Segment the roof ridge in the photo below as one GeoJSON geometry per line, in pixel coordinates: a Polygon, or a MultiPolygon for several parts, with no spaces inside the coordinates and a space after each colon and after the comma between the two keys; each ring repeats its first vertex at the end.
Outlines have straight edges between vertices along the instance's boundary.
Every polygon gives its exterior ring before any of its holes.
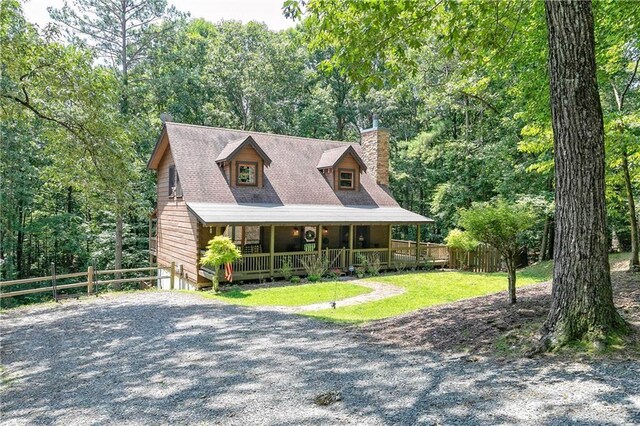
{"type": "Polygon", "coordinates": [[[231,131],[247,133],[252,134],[258,134],[272,136],[281,136],[289,138],[305,140],[310,141],[319,141],[326,142],[347,144],[352,145],[360,145],[360,142],[341,141],[328,139],[321,139],[290,135],[283,134],[254,131],[235,129],[222,127],[199,125],[185,123],[171,122],[165,122],[166,125],[175,125],[189,127],[194,127],[210,129],[231,131]]]}

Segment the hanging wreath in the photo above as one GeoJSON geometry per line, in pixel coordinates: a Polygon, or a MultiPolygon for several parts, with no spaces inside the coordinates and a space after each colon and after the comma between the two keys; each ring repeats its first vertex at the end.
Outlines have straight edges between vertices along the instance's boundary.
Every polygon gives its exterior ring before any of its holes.
{"type": "Polygon", "coordinates": [[[316,236],[315,232],[312,230],[307,230],[305,233],[305,238],[308,242],[309,241],[315,240],[315,236],[316,236]]]}

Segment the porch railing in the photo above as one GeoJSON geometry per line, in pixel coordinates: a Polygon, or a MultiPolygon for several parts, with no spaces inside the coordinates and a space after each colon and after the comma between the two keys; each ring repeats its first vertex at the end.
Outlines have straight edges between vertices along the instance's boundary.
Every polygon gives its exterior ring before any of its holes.
{"type": "MultiPolygon", "coordinates": [[[[415,241],[397,240],[391,240],[391,248],[377,248],[359,249],[335,248],[322,250],[322,256],[327,259],[329,269],[346,271],[351,265],[358,266],[362,263],[361,259],[365,258],[371,263],[378,259],[383,269],[420,267],[428,264],[436,266],[450,266],[450,251],[446,245],[433,243],[421,243],[417,246],[415,241]]],[[[233,263],[235,280],[252,279],[282,276],[281,271],[284,264],[288,261],[294,274],[304,274],[305,270],[303,262],[310,261],[318,254],[318,250],[313,251],[279,252],[273,254],[273,259],[269,253],[245,253],[242,258],[233,263]]],[[[492,261],[491,266],[496,263],[492,261]]]]}
{"type": "Polygon", "coordinates": [[[389,251],[387,248],[381,249],[353,249],[353,260],[354,266],[358,266],[362,264],[362,259],[366,259],[370,263],[374,262],[377,259],[382,266],[388,265],[389,257],[389,251]]]}

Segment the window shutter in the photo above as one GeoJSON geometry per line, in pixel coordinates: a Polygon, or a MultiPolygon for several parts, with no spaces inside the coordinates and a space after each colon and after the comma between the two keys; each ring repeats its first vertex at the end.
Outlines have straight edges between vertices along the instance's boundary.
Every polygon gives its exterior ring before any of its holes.
{"type": "Polygon", "coordinates": [[[175,175],[176,183],[176,196],[178,197],[182,197],[183,195],[179,176],[176,171],[175,175]]]}
{"type": "Polygon", "coordinates": [[[169,169],[169,182],[168,195],[171,196],[173,195],[173,190],[176,185],[176,179],[175,166],[170,166],[169,169]]]}

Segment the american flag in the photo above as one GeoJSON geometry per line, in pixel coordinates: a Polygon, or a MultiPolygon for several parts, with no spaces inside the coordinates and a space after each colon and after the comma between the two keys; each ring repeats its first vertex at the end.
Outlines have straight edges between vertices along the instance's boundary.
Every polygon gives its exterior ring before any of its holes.
{"type": "Polygon", "coordinates": [[[228,263],[224,265],[225,275],[225,279],[230,282],[232,282],[233,267],[231,263],[228,263]]]}

